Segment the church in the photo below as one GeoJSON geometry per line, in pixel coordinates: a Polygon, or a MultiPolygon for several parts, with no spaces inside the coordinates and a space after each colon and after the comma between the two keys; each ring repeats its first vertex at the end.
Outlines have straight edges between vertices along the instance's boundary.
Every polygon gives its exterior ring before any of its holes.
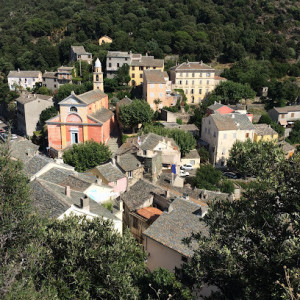
{"type": "Polygon", "coordinates": [[[108,109],[108,96],[104,93],[103,86],[103,74],[100,62],[98,58],[95,63],[93,75],[93,90],[87,92],[77,96],[73,91],[70,96],[69,96],[58,103],[59,107],[59,114],[56,116],[46,121],[48,133],[48,145],[51,156],[60,156],[63,150],[72,145],[92,140],[99,143],[107,143],[110,138],[110,132],[112,131],[114,124],[114,113],[108,109]]]}

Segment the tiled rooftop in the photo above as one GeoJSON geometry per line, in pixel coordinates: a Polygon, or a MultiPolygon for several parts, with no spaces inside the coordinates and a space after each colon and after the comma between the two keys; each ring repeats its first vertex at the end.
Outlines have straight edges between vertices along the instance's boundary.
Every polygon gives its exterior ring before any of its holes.
{"type": "Polygon", "coordinates": [[[96,168],[105,179],[109,182],[114,182],[125,177],[125,175],[120,171],[121,170],[110,162],[105,164],[97,166],[96,168]]]}
{"type": "Polygon", "coordinates": [[[16,71],[10,71],[8,75],[8,78],[12,77],[13,78],[35,78],[40,76],[43,74],[39,71],[22,71],[18,70],[16,71]]]}
{"type": "Polygon", "coordinates": [[[126,153],[126,154],[119,156],[117,160],[117,164],[121,167],[123,171],[127,172],[130,171],[135,170],[141,167],[141,163],[140,162],[136,157],[135,155],[130,153],[126,153]]]}

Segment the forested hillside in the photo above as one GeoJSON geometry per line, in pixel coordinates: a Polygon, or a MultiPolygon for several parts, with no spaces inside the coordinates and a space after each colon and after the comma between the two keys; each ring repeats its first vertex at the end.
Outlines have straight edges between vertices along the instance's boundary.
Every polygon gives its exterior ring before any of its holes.
{"type": "Polygon", "coordinates": [[[227,1],[223,0],[167,0],[163,1],[155,0],[117,0],[113,1],[109,0],[41,0],[37,1],[29,0],[1,0],[0,19],[0,69],[5,72],[14,68],[48,70],[68,61],[69,48],[71,44],[83,44],[87,50],[103,59],[105,55],[105,49],[100,50],[96,39],[103,35],[108,35],[113,38],[113,42],[110,46],[110,50],[122,50],[152,54],[159,58],[163,57],[168,54],[180,54],[180,59],[201,60],[208,62],[216,59],[220,62],[235,62],[247,57],[259,60],[270,60],[273,65],[275,61],[281,63],[288,61],[291,66],[287,68],[287,73],[294,69],[293,76],[298,76],[299,69],[292,65],[300,54],[299,35],[300,13],[299,2],[295,0],[268,1],[238,0],[227,1]]]}

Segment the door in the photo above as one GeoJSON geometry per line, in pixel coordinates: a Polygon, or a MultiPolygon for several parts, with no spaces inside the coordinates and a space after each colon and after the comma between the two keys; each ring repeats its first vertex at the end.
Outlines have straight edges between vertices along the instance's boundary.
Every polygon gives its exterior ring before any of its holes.
{"type": "Polygon", "coordinates": [[[77,144],[78,142],[78,132],[71,132],[71,143],[73,144],[77,144]]]}

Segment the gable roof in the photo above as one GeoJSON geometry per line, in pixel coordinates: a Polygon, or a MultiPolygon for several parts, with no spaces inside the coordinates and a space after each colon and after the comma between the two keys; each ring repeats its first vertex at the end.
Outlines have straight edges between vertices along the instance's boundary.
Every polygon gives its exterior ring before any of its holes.
{"type": "Polygon", "coordinates": [[[96,168],[103,177],[109,182],[114,182],[125,177],[125,174],[122,173],[118,167],[117,167],[110,162],[105,164],[97,166],[96,168]]]}
{"type": "Polygon", "coordinates": [[[80,55],[80,54],[84,55],[85,54],[92,54],[88,52],[87,53],[84,47],[82,46],[71,46],[72,51],[75,53],[80,55]]]}
{"type": "Polygon", "coordinates": [[[282,114],[286,114],[290,112],[293,112],[300,111],[300,105],[293,105],[293,106],[277,107],[272,108],[279,113],[282,114]]]}
{"type": "Polygon", "coordinates": [[[38,152],[39,146],[34,144],[30,141],[26,139],[25,140],[21,140],[15,141],[10,142],[10,146],[11,156],[13,158],[18,159],[24,163],[30,160],[34,154],[35,155],[38,152]]]}
{"type": "Polygon", "coordinates": [[[90,118],[94,119],[94,120],[99,122],[103,124],[107,121],[112,118],[113,114],[113,112],[108,109],[104,108],[102,108],[87,116],[90,118]]]}
{"type": "Polygon", "coordinates": [[[118,51],[108,51],[107,53],[107,57],[125,57],[129,58],[130,57],[130,53],[126,52],[118,51]]]}
{"type": "Polygon", "coordinates": [[[197,150],[195,149],[192,150],[186,154],[183,158],[184,159],[196,159],[194,158],[199,159],[200,157],[200,156],[197,150]]]}
{"type": "Polygon", "coordinates": [[[207,118],[212,118],[212,119],[216,126],[218,130],[222,131],[233,130],[239,130],[237,129],[244,130],[254,130],[255,128],[253,124],[251,122],[246,114],[235,113],[225,114],[221,114],[215,113],[217,114],[212,114],[207,118]]]}
{"type": "Polygon", "coordinates": [[[133,66],[141,66],[148,67],[146,66],[153,67],[161,67],[161,69],[164,65],[164,60],[162,59],[156,59],[152,56],[141,56],[141,58],[140,59],[136,59],[132,60],[130,65],[133,66]]]}
{"type": "Polygon", "coordinates": [[[270,125],[266,124],[254,124],[255,129],[255,133],[258,135],[264,136],[265,135],[275,135],[278,133],[273,129],[272,129],[270,125]]]}
{"type": "MultiPolygon", "coordinates": [[[[207,235],[208,233],[207,227],[200,221],[200,217],[197,213],[201,208],[201,206],[183,199],[177,198],[172,203],[169,208],[169,212],[164,212],[143,234],[148,237],[160,243],[165,246],[174,250],[185,256],[190,257],[193,255],[193,250],[183,243],[182,239],[190,237],[193,233],[197,233],[201,232],[202,234],[207,235]]],[[[196,247],[196,243],[192,243],[192,247],[196,247]]]]}
{"type": "Polygon", "coordinates": [[[58,103],[59,105],[62,104],[70,104],[80,103],[88,105],[97,101],[107,96],[108,95],[98,89],[96,90],[92,90],[82,94],[78,95],[77,95],[72,91],[70,96],[69,94],[69,96],[58,103]]]}
{"type": "Polygon", "coordinates": [[[136,157],[136,156],[130,153],[128,153],[118,156],[117,160],[117,164],[121,167],[122,170],[126,172],[130,171],[135,170],[142,167],[141,163],[140,162],[136,157]]]}
{"type": "Polygon", "coordinates": [[[132,100],[126,96],[125,97],[118,102],[117,102],[116,106],[118,107],[122,105],[129,105],[134,101],[132,100]]]}
{"type": "Polygon", "coordinates": [[[47,157],[39,155],[36,155],[34,156],[24,164],[24,170],[26,175],[30,176],[30,177],[34,175],[38,172],[48,164],[52,162],[53,162],[53,160],[47,157]]]}
{"type": "Polygon", "coordinates": [[[151,219],[160,216],[163,212],[157,208],[153,207],[146,207],[137,210],[137,214],[138,214],[143,217],[147,219],[151,219]]]}
{"type": "Polygon", "coordinates": [[[22,104],[25,104],[34,101],[43,100],[48,101],[53,103],[53,97],[51,96],[46,95],[38,94],[23,93],[15,100],[18,102],[22,104]]]}
{"type": "Polygon", "coordinates": [[[8,78],[12,77],[13,78],[36,78],[41,76],[42,75],[41,71],[22,71],[18,70],[16,71],[10,71],[8,75],[8,78]]]}
{"type": "Polygon", "coordinates": [[[165,73],[160,70],[144,70],[144,75],[147,82],[148,83],[153,83],[166,84],[165,77],[165,73]]]}
{"type": "Polygon", "coordinates": [[[144,203],[146,201],[155,193],[156,194],[164,194],[164,190],[161,188],[150,183],[150,182],[143,179],[139,179],[130,189],[131,190],[127,191],[121,195],[121,198],[124,202],[130,211],[134,211],[140,208],[144,203]]]}
{"type": "Polygon", "coordinates": [[[170,68],[176,71],[200,71],[205,70],[210,71],[214,71],[214,69],[208,65],[203,63],[202,61],[200,62],[185,62],[177,66],[170,68]]]}

